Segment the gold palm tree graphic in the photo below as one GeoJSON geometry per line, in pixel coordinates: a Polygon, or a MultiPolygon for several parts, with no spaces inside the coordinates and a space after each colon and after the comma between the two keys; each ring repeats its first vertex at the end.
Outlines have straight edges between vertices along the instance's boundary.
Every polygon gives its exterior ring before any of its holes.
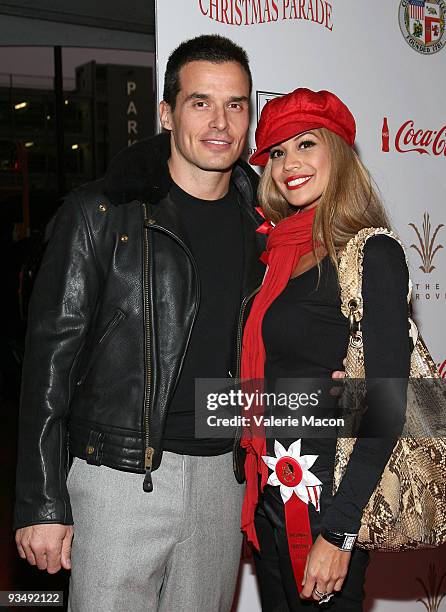
{"type": "Polygon", "coordinates": [[[422,579],[418,577],[416,579],[422,586],[425,593],[426,597],[417,599],[417,601],[423,604],[428,612],[438,612],[440,605],[446,594],[442,589],[443,582],[446,576],[446,572],[440,577],[437,573],[434,563],[430,563],[429,566],[427,580],[427,585],[422,579]]]}
{"type": "Polygon", "coordinates": [[[443,244],[438,244],[434,247],[439,230],[444,227],[444,224],[439,224],[435,229],[431,237],[432,228],[429,213],[425,212],[423,216],[423,235],[421,235],[417,227],[413,222],[408,225],[413,228],[417,236],[420,245],[413,244],[409,247],[416,250],[420,256],[423,264],[419,267],[423,272],[428,273],[432,272],[435,268],[432,262],[438,250],[443,248],[443,244]]]}

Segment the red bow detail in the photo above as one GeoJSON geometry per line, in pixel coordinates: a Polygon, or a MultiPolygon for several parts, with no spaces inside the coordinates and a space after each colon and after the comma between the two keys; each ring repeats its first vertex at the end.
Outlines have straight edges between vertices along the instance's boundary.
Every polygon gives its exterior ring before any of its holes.
{"type": "MultiPolygon", "coordinates": [[[[267,234],[267,235],[271,232],[274,227],[274,225],[269,220],[265,220],[265,222],[256,229],[256,232],[263,234],[267,234]]],[[[261,207],[256,207],[255,209],[260,216],[265,219],[265,215],[261,207]]]]}
{"type": "MultiPolygon", "coordinates": [[[[255,209],[260,216],[266,220],[259,226],[255,231],[261,234],[269,235],[274,228],[274,226],[271,221],[267,220],[263,211],[261,207],[255,207],[255,209]]],[[[260,255],[260,261],[266,265],[268,265],[268,254],[266,250],[260,255]]]]}

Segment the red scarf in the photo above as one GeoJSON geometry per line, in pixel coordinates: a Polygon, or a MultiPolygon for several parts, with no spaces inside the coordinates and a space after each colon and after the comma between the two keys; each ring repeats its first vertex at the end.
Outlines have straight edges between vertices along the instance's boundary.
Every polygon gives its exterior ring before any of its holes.
{"type": "MultiPolygon", "coordinates": [[[[262,324],[264,316],[269,307],[285,288],[302,255],[313,251],[312,230],[316,207],[302,211],[284,219],[269,234],[266,251],[268,267],[262,286],[254,301],[244,332],[242,348],[241,379],[264,379],[265,350],[262,335],[262,324]]],[[[247,450],[245,469],[247,483],[242,512],[242,530],[246,532],[247,538],[259,550],[259,544],[254,525],[254,515],[258,500],[258,474],[261,474],[261,491],[268,480],[268,468],[261,458],[266,452],[266,437],[257,429],[256,433],[246,429],[240,444],[247,450]]]]}

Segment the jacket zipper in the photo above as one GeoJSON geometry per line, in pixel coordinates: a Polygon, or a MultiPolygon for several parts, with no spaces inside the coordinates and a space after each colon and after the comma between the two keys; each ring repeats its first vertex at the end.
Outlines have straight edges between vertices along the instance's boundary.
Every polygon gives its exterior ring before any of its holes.
{"type": "Polygon", "coordinates": [[[150,493],[153,489],[152,475],[151,477],[154,450],[150,442],[150,403],[152,374],[151,351],[150,307],[149,284],[149,231],[147,209],[146,203],[143,203],[144,219],[144,243],[143,247],[144,255],[143,260],[144,296],[144,304],[145,336],[145,359],[147,368],[144,389],[144,442],[145,446],[144,453],[144,462],[145,476],[143,484],[143,490],[150,493]]]}
{"type": "Polygon", "coordinates": [[[249,302],[260,289],[261,285],[244,298],[241,304],[238,322],[237,333],[237,343],[236,366],[236,378],[240,378],[241,370],[241,346],[242,342],[243,322],[245,311],[247,306],[249,302]]]}
{"type": "MultiPolygon", "coordinates": [[[[190,250],[184,242],[179,238],[174,233],[167,229],[157,225],[153,225],[154,228],[164,233],[177,242],[178,245],[181,246],[189,258],[193,266],[196,278],[197,284],[197,297],[195,310],[193,316],[192,324],[190,330],[189,335],[186,342],[186,349],[184,353],[180,363],[179,372],[181,372],[187,348],[188,348],[192,332],[195,322],[198,310],[199,303],[201,298],[201,294],[200,279],[197,265],[194,257],[190,250]]],[[[179,379],[180,374],[179,373],[175,382],[174,390],[175,390],[179,379]]]]}
{"type": "MultiPolygon", "coordinates": [[[[187,348],[195,321],[198,309],[198,304],[200,299],[199,276],[197,266],[192,254],[186,245],[174,234],[168,230],[159,226],[156,226],[154,222],[149,222],[147,212],[147,204],[143,202],[144,216],[144,307],[144,315],[147,322],[146,329],[146,352],[147,374],[144,403],[145,443],[144,465],[146,472],[143,485],[143,490],[150,493],[153,489],[153,484],[151,474],[152,470],[153,458],[155,451],[150,442],[150,399],[152,374],[151,363],[150,311],[149,288],[149,255],[148,228],[152,227],[164,232],[176,241],[184,250],[191,260],[196,275],[198,286],[198,297],[190,332],[186,345],[187,348]]],[[[184,355],[180,366],[180,370],[184,359],[184,355]]]]}
{"type": "MultiPolygon", "coordinates": [[[[247,306],[249,302],[260,289],[261,285],[247,295],[243,300],[241,304],[237,330],[237,342],[236,365],[236,375],[237,383],[239,383],[241,372],[241,351],[244,315],[247,306]]],[[[241,427],[238,426],[235,434],[233,448],[233,455],[234,471],[238,471],[239,468],[238,463],[237,448],[241,439],[241,427]]]]}

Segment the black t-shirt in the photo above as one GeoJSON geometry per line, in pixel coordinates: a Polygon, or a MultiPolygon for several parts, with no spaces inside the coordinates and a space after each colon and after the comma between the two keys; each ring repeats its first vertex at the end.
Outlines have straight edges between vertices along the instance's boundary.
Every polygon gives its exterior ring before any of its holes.
{"type": "Polygon", "coordinates": [[[200,305],[193,329],[177,388],[169,408],[164,435],[164,450],[187,455],[212,456],[229,452],[232,448],[232,440],[195,438],[195,410],[205,410],[204,406],[195,406],[195,378],[227,378],[235,339],[235,330],[238,311],[240,305],[243,263],[243,236],[237,191],[232,187],[223,198],[211,201],[198,199],[188,194],[174,184],[169,192],[181,212],[181,219],[186,233],[186,237],[197,265],[200,283],[200,305]]]}

